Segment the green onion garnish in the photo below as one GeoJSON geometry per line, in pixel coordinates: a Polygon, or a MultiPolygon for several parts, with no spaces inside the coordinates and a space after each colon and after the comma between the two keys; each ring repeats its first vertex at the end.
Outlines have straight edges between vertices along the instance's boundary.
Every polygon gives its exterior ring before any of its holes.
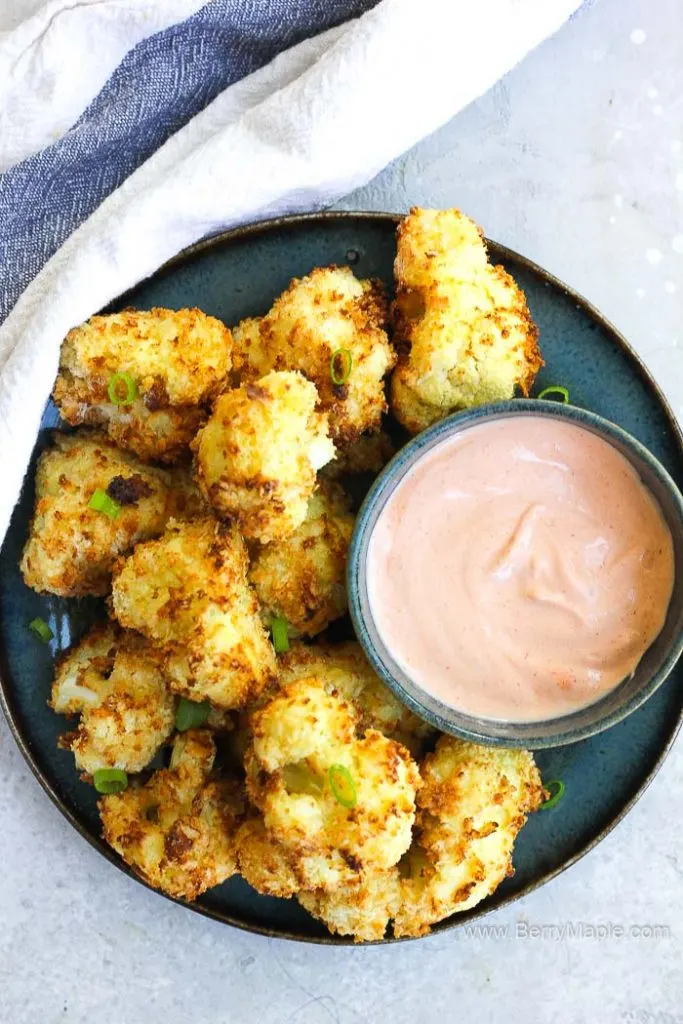
{"type": "Polygon", "coordinates": [[[30,622],[28,628],[44,643],[48,643],[53,638],[54,634],[46,622],[41,618],[36,618],[30,622]]]}
{"type": "Polygon", "coordinates": [[[102,489],[96,489],[92,495],[88,504],[89,508],[102,513],[112,520],[116,519],[121,510],[121,505],[115,501],[102,489]]]}
{"type": "Polygon", "coordinates": [[[289,643],[288,624],[286,619],[282,617],[274,617],[271,622],[271,632],[273,645],[276,653],[286,653],[289,649],[289,643]]]}
{"type": "Polygon", "coordinates": [[[96,790],[102,794],[111,794],[118,793],[126,789],[128,784],[128,780],[127,773],[122,770],[113,768],[111,769],[101,769],[94,772],[93,779],[96,790]]]}
{"type": "Polygon", "coordinates": [[[336,800],[344,807],[349,809],[355,807],[357,802],[357,796],[355,784],[349,771],[345,766],[338,764],[330,766],[328,775],[332,792],[336,800]]]}
{"type": "Polygon", "coordinates": [[[123,406],[132,404],[138,395],[137,387],[134,379],[127,373],[119,372],[112,375],[108,383],[107,391],[110,401],[114,404],[123,406]]]}
{"type": "Polygon", "coordinates": [[[537,397],[538,400],[553,396],[558,396],[557,400],[561,400],[562,403],[567,404],[569,401],[569,392],[567,388],[559,385],[553,385],[543,389],[537,397]]]}
{"type": "Polygon", "coordinates": [[[544,802],[540,806],[539,810],[546,810],[551,809],[557,805],[564,795],[566,787],[562,780],[551,780],[544,784],[544,788],[550,792],[551,796],[544,802]]]}
{"type": "Polygon", "coordinates": [[[209,701],[204,701],[200,703],[194,702],[185,698],[181,698],[176,712],[175,725],[177,730],[183,732],[189,729],[201,726],[205,723],[210,712],[210,705],[209,701]]]}
{"type": "Polygon", "coordinates": [[[347,348],[339,348],[332,353],[330,364],[330,370],[332,382],[336,385],[343,385],[348,379],[350,375],[352,367],[352,354],[347,348]]]}

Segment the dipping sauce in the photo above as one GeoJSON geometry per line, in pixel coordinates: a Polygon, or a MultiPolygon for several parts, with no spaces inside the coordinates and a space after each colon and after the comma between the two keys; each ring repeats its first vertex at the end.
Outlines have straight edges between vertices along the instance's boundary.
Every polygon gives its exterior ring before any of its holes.
{"type": "Polygon", "coordinates": [[[422,456],[399,484],[382,511],[369,539],[367,571],[368,594],[373,621],[387,650],[414,682],[446,703],[475,716],[514,721],[534,721],[566,714],[591,703],[629,676],[663,627],[675,577],[672,537],[658,504],[625,457],[600,437],[583,428],[550,416],[520,414],[468,427],[422,456]]]}

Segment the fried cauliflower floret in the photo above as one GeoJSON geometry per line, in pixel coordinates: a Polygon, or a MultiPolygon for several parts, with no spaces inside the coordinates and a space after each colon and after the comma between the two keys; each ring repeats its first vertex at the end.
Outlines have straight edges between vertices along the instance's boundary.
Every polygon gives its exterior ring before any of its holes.
{"type": "Polygon", "coordinates": [[[263,547],[251,563],[250,578],[262,607],[262,613],[268,623],[274,616],[284,617],[293,632],[314,636],[347,611],[345,577],[347,556],[354,520],[342,490],[330,484],[322,484],[309,501],[305,520],[295,531],[277,543],[263,547]]]}
{"type": "Polygon", "coordinates": [[[336,480],[342,477],[353,476],[360,474],[378,474],[395,454],[396,449],[389,435],[383,431],[372,434],[365,434],[342,451],[338,451],[336,458],[322,469],[322,473],[325,478],[331,480],[336,480]]]}
{"type": "Polygon", "coordinates": [[[331,932],[342,935],[352,935],[356,942],[379,941],[384,937],[388,924],[397,915],[400,895],[400,883],[398,869],[393,867],[385,871],[367,873],[359,883],[342,885],[331,892],[301,891],[296,894],[299,902],[309,913],[324,923],[331,932]]]}
{"type": "Polygon", "coordinates": [[[61,745],[73,752],[77,768],[90,775],[103,768],[117,768],[132,774],[145,768],[174,729],[175,701],[164,680],[159,655],[139,637],[119,632],[113,624],[95,626],[58,664],[50,704],[58,714],[80,714],[79,728],[64,739],[61,745]]]}
{"type": "Polygon", "coordinates": [[[65,597],[107,594],[113,565],[118,556],[129,551],[139,542],[162,534],[169,517],[190,517],[200,509],[200,499],[185,469],[165,470],[143,465],[133,456],[118,449],[103,435],[84,431],[73,434],[54,433],[53,446],[40,456],[36,476],[36,503],[28,540],[23,553],[21,568],[26,584],[35,590],[65,597]],[[115,520],[89,507],[90,498],[97,489],[108,492],[122,506],[115,520]]]}
{"type": "Polygon", "coordinates": [[[255,382],[227,392],[216,401],[212,415],[193,443],[199,485],[207,500],[221,516],[236,518],[245,537],[267,543],[292,533],[306,518],[308,502],[316,487],[316,471],[334,457],[334,447],[328,435],[327,414],[316,412],[317,394],[315,386],[296,372],[271,372],[255,382]]]}
{"type": "MultiPolygon", "coordinates": [[[[298,370],[316,385],[322,409],[329,413],[332,439],[342,447],[356,440],[363,432],[379,430],[382,413],[386,410],[384,378],[394,365],[396,357],[386,334],[386,303],[383,288],[378,281],[358,281],[349,267],[332,267],[314,269],[307,277],[293,280],[265,317],[243,321],[234,329],[235,369],[243,380],[253,380],[272,370],[298,370]],[[351,370],[345,382],[335,384],[331,372],[332,357],[340,349],[351,356],[351,370]]],[[[342,381],[346,371],[336,365],[335,376],[342,381]]]]}
{"type": "MultiPolygon", "coordinates": [[[[59,374],[55,385],[53,397],[62,417],[70,424],[102,425],[117,444],[136,453],[143,460],[176,461],[186,450],[205,416],[204,407],[223,386],[231,366],[232,337],[225,325],[197,309],[174,310],[154,308],[149,311],[129,310],[93,318],[70,331],[62,345],[59,374]],[[115,404],[108,392],[112,376],[125,373],[135,385],[137,395],[131,404],[115,404]]],[[[127,397],[124,380],[121,397],[127,397]]]]}
{"type": "Polygon", "coordinates": [[[354,707],[336,694],[327,693],[322,681],[311,677],[288,684],[266,706],[252,715],[253,745],[246,758],[248,792],[253,803],[262,811],[266,830],[287,849],[292,857],[293,868],[302,888],[330,890],[343,883],[360,880],[364,871],[385,869],[396,863],[409,846],[415,813],[415,794],[420,782],[417,767],[404,747],[374,730],[367,730],[363,738],[356,738],[358,716],[354,707]]]}
{"type": "Polygon", "coordinates": [[[434,732],[433,728],[408,710],[379,679],[365,657],[359,644],[354,641],[340,644],[295,644],[279,660],[281,685],[312,676],[320,680],[328,693],[337,693],[355,706],[359,714],[358,730],[362,734],[367,729],[374,729],[402,744],[414,755],[418,753],[425,740],[434,732]]]}
{"type": "Polygon", "coordinates": [[[268,834],[262,816],[249,818],[241,825],[236,834],[235,842],[238,870],[245,880],[258,892],[265,895],[283,898],[289,898],[297,892],[300,886],[292,865],[292,860],[286,848],[268,834]]]}
{"type": "Polygon", "coordinates": [[[391,407],[398,420],[414,434],[452,412],[490,402],[511,399],[518,387],[526,396],[542,363],[537,343],[538,331],[531,319],[524,295],[503,267],[490,265],[481,231],[474,222],[456,210],[437,211],[414,208],[399,226],[395,272],[397,295],[394,311],[394,338],[402,354],[391,382],[391,407]]]}
{"type": "Polygon", "coordinates": [[[171,522],[160,540],[138,545],[129,558],[118,565],[113,579],[112,608],[119,623],[140,632],[166,653],[165,670],[171,689],[195,702],[207,699],[221,709],[237,708],[256,698],[275,676],[275,656],[260,618],[257,600],[247,580],[248,559],[244,543],[235,525],[222,525],[208,517],[188,523],[171,522]]]}
{"type": "Polygon", "coordinates": [[[132,869],[149,884],[173,897],[192,901],[206,890],[223,882],[236,872],[234,836],[245,808],[238,785],[232,780],[210,780],[216,749],[211,733],[207,730],[192,730],[176,736],[169,768],[156,771],[145,785],[134,782],[122,793],[103,797],[98,803],[105,839],[132,869]]]}
{"type": "Polygon", "coordinates": [[[405,864],[408,877],[402,879],[399,910],[395,916],[394,934],[398,936],[419,935],[428,932],[431,925],[455,913],[470,909],[494,891],[505,877],[512,874],[512,852],[515,839],[530,813],[538,808],[543,798],[542,782],[532,756],[528,751],[486,747],[444,736],[439,741],[434,752],[426,757],[421,769],[423,785],[419,795],[418,842],[412,847],[405,864]]]}

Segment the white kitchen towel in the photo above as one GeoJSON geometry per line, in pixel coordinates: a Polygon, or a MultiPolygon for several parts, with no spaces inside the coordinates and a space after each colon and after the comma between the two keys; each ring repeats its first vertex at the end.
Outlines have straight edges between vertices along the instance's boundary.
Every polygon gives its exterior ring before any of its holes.
{"type": "Polygon", "coordinates": [[[15,23],[27,0],[4,0],[0,9],[0,172],[51,144],[73,125],[89,103],[102,88],[126,54],[145,39],[189,17],[205,5],[206,0],[82,0],[47,0],[32,15],[15,23]]]}
{"type": "Polygon", "coordinates": [[[0,174],[0,324],[31,280],[66,239],[126,178],[167,140],[227,88],[272,61],[279,52],[361,14],[376,5],[377,0],[213,0],[192,14],[198,0],[0,0],[0,32],[15,9],[38,4],[38,9],[0,42],[0,166],[9,165],[18,152],[31,150],[41,135],[57,136],[51,144],[0,174]],[[158,32],[162,8],[166,18],[170,11],[182,21],[158,32]],[[101,79],[127,45],[131,47],[101,89],[101,79]]]}
{"type": "Polygon", "coordinates": [[[4,534],[17,498],[42,415],[57,370],[60,342],[68,330],[144,277],[184,246],[225,227],[280,213],[323,207],[362,183],[481,94],[581,6],[579,0],[384,0],[362,17],[292,47],[259,70],[226,89],[122,183],[62,245],[25,290],[0,329],[0,443],[4,486],[0,494],[0,536],[4,534]]]}

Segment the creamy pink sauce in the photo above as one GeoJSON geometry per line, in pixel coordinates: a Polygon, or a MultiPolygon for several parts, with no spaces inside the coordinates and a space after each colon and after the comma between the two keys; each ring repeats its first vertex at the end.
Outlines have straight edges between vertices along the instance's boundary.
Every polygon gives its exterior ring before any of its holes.
{"type": "Polygon", "coordinates": [[[515,721],[541,720],[568,713],[591,703],[629,676],[664,625],[674,581],[673,541],[659,506],[625,457],[604,440],[585,429],[549,416],[520,415],[474,426],[438,445],[412,468],[388,500],[371,534],[368,550],[368,593],[372,617],[386,648],[413,681],[448,704],[473,715],[515,721]]]}

